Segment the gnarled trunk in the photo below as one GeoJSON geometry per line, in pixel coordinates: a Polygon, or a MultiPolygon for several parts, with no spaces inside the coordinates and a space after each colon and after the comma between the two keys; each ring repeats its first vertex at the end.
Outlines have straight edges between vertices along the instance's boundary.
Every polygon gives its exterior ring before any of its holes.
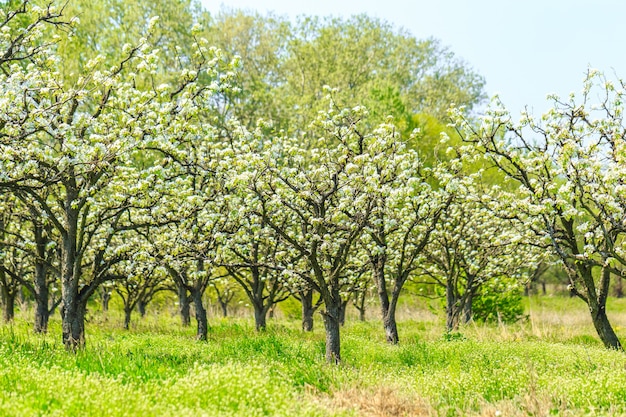
{"type": "Polygon", "coordinates": [[[390,344],[399,344],[399,337],[395,315],[396,311],[397,299],[399,295],[399,289],[393,292],[391,302],[389,296],[384,271],[386,261],[386,257],[383,255],[378,255],[372,259],[374,278],[381,307],[381,313],[386,340],[390,344]]]}
{"type": "Polygon", "coordinates": [[[85,320],[87,299],[81,299],[79,290],[80,270],[80,256],[77,250],[78,224],[78,210],[73,205],[78,196],[78,191],[70,185],[67,190],[67,194],[64,208],[67,222],[67,230],[63,237],[61,277],[62,291],[62,341],[68,351],[75,351],[85,346],[85,320]]]}
{"type": "Polygon", "coordinates": [[[337,293],[335,297],[330,297],[325,300],[325,310],[323,313],[324,322],[326,334],[326,349],[325,358],[328,363],[338,364],[341,360],[340,349],[340,321],[341,299],[337,293]]]}
{"type": "Polygon", "coordinates": [[[584,299],[589,307],[593,324],[601,340],[607,349],[624,350],[614,330],[610,323],[606,313],[606,304],[610,288],[610,284],[611,272],[609,268],[602,268],[601,277],[596,288],[592,269],[584,265],[577,265],[579,276],[585,285],[587,291],[587,295],[584,299]]]}
{"type": "Polygon", "coordinates": [[[195,289],[192,291],[192,295],[195,308],[195,315],[197,322],[197,339],[203,341],[207,341],[208,327],[207,314],[202,301],[202,291],[195,289]]]}
{"type": "Polygon", "coordinates": [[[396,310],[396,302],[389,303],[386,310],[382,310],[383,325],[387,342],[391,344],[399,344],[399,338],[395,314],[396,310]]]}
{"type": "Polygon", "coordinates": [[[68,297],[64,297],[62,311],[62,339],[66,349],[74,351],[85,346],[85,326],[86,302],[80,301],[75,298],[68,297]]]}
{"type": "Polygon", "coordinates": [[[604,306],[597,306],[597,308],[590,307],[590,310],[594,326],[599,336],[606,348],[617,350],[623,350],[622,346],[617,336],[612,327],[606,314],[606,310],[604,306]]]}

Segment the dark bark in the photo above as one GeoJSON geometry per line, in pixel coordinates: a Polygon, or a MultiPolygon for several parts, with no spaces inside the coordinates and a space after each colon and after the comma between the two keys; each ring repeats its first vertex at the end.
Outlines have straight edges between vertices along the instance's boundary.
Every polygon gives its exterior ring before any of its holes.
{"type": "Polygon", "coordinates": [[[469,323],[472,319],[473,311],[472,312],[473,297],[474,293],[470,291],[467,295],[464,303],[463,304],[463,323],[465,324],[469,323]]]}
{"type": "Polygon", "coordinates": [[[144,318],[146,314],[146,309],[147,303],[145,300],[141,299],[140,299],[137,304],[138,311],[140,315],[141,318],[144,318]]]}
{"type": "Polygon", "coordinates": [[[131,320],[132,310],[131,308],[124,307],[124,329],[129,330],[131,320]]]}
{"type": "Polygon", "coordinates": [[[257,305],[259,304],[254,304],[254,309],[255,325],[256,331],[262,331],[266,330],[267,325],[266,324],[266,318],[268,310],[267,306],[257,305]]]}
{"type": "Polygon", "coordinates": [[[62,309],[62,326],[63,342],[66,348],[71,351],[74,351],[85,346],[85,326],[86,302],[80,301],[76,298],[64,297],[64,303],[62,309]]]}
{"type": "Polygon", "coordinates": [[[186,327],[190,326],[191,321],[190,316],[190,303],[189,296],[185,287],[185,286],[179,284],[177,287],[177,292],[179,304],[179,311],[181,318],[182,326],[186,327]]]}
{"type": "Polygon", "coordinates": [[[36,297],[35,319],[34,322],[34,330],[36,333],[40,333],[44,334],[47,333],[49,317],[51,313],[48,308],[48,304],[47,287],[45,288],[46,292],[45,299],[40,298],[41,294],[36,297]],[[41,301],[45,300],[45,302],[41,301]]]}
{"type": "Polygon", "coordinates": [[[302,309],[302,330],[308,332],[312,331],[314,326],[314,314],[317,308],[313,303],[313,296],[314,292],[311,288],[307,290],[301,291],[299,293],[299,299],[301,303],[302,309]]]}
{"type": "Polygon", "coordinates": [[[326,334],[326,347],[325,358],[328,363],[339,364],[341,360],[340,349],[340,321],[341,299],[337,293],[335,296],[326,298],[325,301],[325,311],[323,312],[323,316],[326,334]]]}
{"type": "Polygon", "coordinates": [[[339,317],[339,322],[341,326],[344,326],[345,324],[346,310],[347,310],[348,300],[342,300],[340,304],[339,317]]]}
{"type": "Polygon", "coordinates": [[[203,341],[207,341],[208,330],[208,326],[207,315],[206,310],[203,305],[202,298],[203,292],[197,289],[194,289],[191,294],[192,296],[195,308],[195,315],[197,323],[197,339],[203,341]]]}
{"type": "Polygon", "coordinates": [[[37,333],[47,333],[48,323],[51,312],[49,309],[49,283],[47,279],[48,269],[45,259],[48,258],[46,248],[48,241],[44,232],[44,228],[38,222],[34,222],[34,232],[37,254],[35,261],[35,276],[33,284],[34,295],[36,303],[34,323],[34,331],[37,333]]]}
{"type": "Polygon", "coordinates": [[[384,274],[385,258],[383,255],[377,255],[371,259],[373,268],[374,278],[381,307],[381,314],[383,322],[383,326],[387,342],[393,344],[397,344],[399,340],[397,328],[395,321],[395,314],[390,314],[390,304],[389,295],[387,289],[387,285],[384,274]]]}
{"type": "Polygon", "coordinates": [[[399,335],[397,327],[396,314],[396,308],[400,292],[399,286],[395,286],[390,301],[385,284],[381,285],[377,285],[378,289],[379,297],[381,304],[381,312],[386,340],[389,344],[399,344],[399,335]]]}
{"type": "Polygon", "coordinates": [[[3,317],[5,322],[9,322],[13,321],[14,317],[15,305],[15,301],[17,293],[9,288],[2,286],[1,293],[2,291],[3,313],[3,317]]]}
{"type": "Polygon", "coordinates": [[[622,350],[622,346],[607,317],[605,306],[597,306],[596,308],[590,307],[590,310],[594,326],[601,340],[607,349],[622,350]]]}
{"type": "Polygon", "coordinates": [[[78,226],[78,211],[72,204],[78,199],[78,191],[74,188],[76,184],[66,184],[67,194],[64,208],[68,229],[64,231],[62,241],[62,262],[61,273],[62,295],[62,341],[68,351],[75,351],[85,346],[84,324],[86,309],[86,300],[81,300],[78,286],[80,275],[80,257],[77,252],[78,226]]]}
{"type": "Polygon", "coordinates": [[[36,270],[34,284],[35,297],[36,305],[35,309],[34,330],[37,333],[47,333],[49,317],[51,312],[49,309],[49,291],[47,279],[47,269],[43,262],[36,262],[36,270]]]}
{"type": "MultiPolygon", "coordinates": [[[[391,344],[399,344],[399,336],[397,327],[396,314],[397,303],[400,295],[400,286],[395,285],[392,294],[391,300],[384,304],[386,308],[382,310],[382,302],[381,305],[381,309],[383,321],[383,325],[387,342],[391,344]]],[[[388,300],[386,290],[384,298],[388,300]]]]}
{"type": "Polygon", "coordinates": [[[103,312],[108,312],[109,308],[109,303],[111,296],[111,292],[107,289],[103,288],[101,291],[101,307],[103,312]]]}
{"type": "Polygon", "coordinates": [[[401,288],[404,282],[404,277],[396,277],[395,283],[390,300],[384,269],[385,271],[386,256],[382,255],[376,255],[371,258],[373,273],[381,308],[381,313],[386,340],[390,344],[399,344],[399,337],[395,315],[396,311],[396,307],[401,288]]]}
{"type": "Polygon", "coordinates": [[[389,313],[383,317],[383,325],[387,342],[391,344],[398,344],[399,340],[397,326],[395,318],[395,314],[389,313]]]}
{"type": "Polygon", "coordinates": [[[591,314],[592,321],[600,339],[606,348],[623,351],[623,348],[606,314],[606,304],[610,288],[610,283],[611,273],[610,269],[603,267],[597,287],[596,287],[592,270],[592,266],[578,263],[575,270],[570,267],[570,294],[578,297],[587,303],[591,314]],[[586,288],[586,294],[580,294],[575,285],[578,277],[586,288]]]}

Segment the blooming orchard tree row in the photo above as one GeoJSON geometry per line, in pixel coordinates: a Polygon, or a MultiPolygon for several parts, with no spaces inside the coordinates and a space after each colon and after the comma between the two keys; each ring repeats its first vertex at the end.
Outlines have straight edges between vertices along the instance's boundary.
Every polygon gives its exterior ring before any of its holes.
{"type": "MultiPolygon", "coordinates": [[[[182,313],[194,302],[199,339],[207,339],[208,325],[202,297],[209,287],[225,280],[237,283],[253,304],[257,329],[264,329],[269,308],[296,292],[312,311],[311,293],[318,294],[326,332],[326,360],[335,363],[341,360],[340,326],[346,301],[368,276],[373,278],[380,302],[385,337],[391,344],[400,341],[394,313],[404,285],[410,280],[429,279],[446,287],[449,317],[457,321],[460,309],[466,312],[482,283],[505,277],[523,278],[542,254],[530,249],[546,215],[524,186],[521,190],[493,187],[474,172],[483,152],[504,169],[518,166],[515,158],[532,158],[521,166],[526,170],[547,157],[529,151],[504,161],[500,155],[500,124],[491,130],[486,120],[478,132],[471,120],[459,119],[465,139],[478,143],[439,163],[430,163],[407,144],[420,140],[420,132],[405,138],[392,117],[380,124],[362,105],[338,105],[339,89],[320,91],[313,122],[298,129],[282,130],[269,120],[239,121],[232,110],[246,93],[238,86],[239,59],[228,60],[199,35],[198,25],[189,31],[193,40],[163,77],[162,54],[152,43],[151,31],[158,20],[150,20],[145,37],[121,47],[115,64],[98,55],[71,77],[62,76],[63,65],[55,47],[42,32],[44,25],[64,25],[60,10],[36,8],[25,1],[17,9],[1,8],[0,81],[0,206],[2,210],[0,274],[3,288],[11,289],[10,279],[31,289],[37,300],[38,330],[45,331],[50,307],[49,290],[59,282],[64,345],[72,350],[85,344],[85,316],[87,303],[100,287],[113,284],[123,299],[128,324],[134,303],[146,302],[160,286],[176,288],[182,313]],[[493,132],[490,143],[485,132],[493,132]]],[[[620,259],[619,242],[611,244],[611,256],[596,258],[612,234],[593,224],[599,205],[586,213],[589,218],[584,234],[591,247],[567,259],[570,270],[601,265],[606,274],[616,273],[620,259]]],[[[615,191],[596,186],[583,191],[599,199],[615,191]]],[[[551,230],[555,251],[565,251],[558,231],[551,230]]],[[[590,293],[576,292],[592,305],[590,293]]],[[[575,150],[568,154],[575,162],[580,154],[575,150]]],[[[596,128],[612,132],[610,123],[596,128]]],[[[560,170],[554,177],[557,182],[564,177],[560,170]]],[[[524,184],[525,176],[513,178],[524,184]]]]}

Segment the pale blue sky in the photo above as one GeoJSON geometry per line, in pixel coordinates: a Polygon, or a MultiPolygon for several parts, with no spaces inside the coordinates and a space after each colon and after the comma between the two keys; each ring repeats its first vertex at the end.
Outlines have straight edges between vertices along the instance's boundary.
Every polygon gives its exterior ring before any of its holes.
{"type": "Polygon", "coordinates": [[[526,104],[536,116],[548,109],[547,94],[553,92],[562,96],[581,90],[584,74],[590,66],[611,75],[615,74],[626,79],[626,2],[619,0],[584,1],[580,0],[520,0],[516,1],[496,0],[415,0],[219,0],[201,0],[208,11],[217,12],[222,4],[229,7],[256,10],[262,13],[269,11],[292,17],[300,14],[346,16],[361,13],[380,18],[406,29],[418,38],[435,37],[486,78],[488,95],[497,93],[514,115],[519,113],[526,104]]]}

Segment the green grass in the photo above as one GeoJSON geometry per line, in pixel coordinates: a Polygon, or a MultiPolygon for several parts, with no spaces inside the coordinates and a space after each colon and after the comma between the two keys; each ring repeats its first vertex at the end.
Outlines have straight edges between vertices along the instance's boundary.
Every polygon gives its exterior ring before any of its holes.
{"type": "MultiPolygon", "coordinates": [[[[364,323],[348,322],[342,333],[342,366],[324,364],[324,335],[320,321],[312,334],[301,333],[297,320],[272,320],[267,332],[257,334],[250,319],[212,319],[208,343],[194,341],[194,328],[182,329],[175,320],[150,318],[140,321],[129,331],[122,330],[120,318],[113,313],[106,320],[95,313],[87,325],[87,348],[74,355],[66,352],[60,342],[60,323],[54,318],[48,336],[34,335],[26,318],[21,316],[12,324],[0,326],[0,416],[57,416],[76,415],[99,416],[231,416],[266,416],[497,415],[626,415],[626,354],[606,350],[599,344],[583,308],[572,300],[546,297],[530,299],[530,320],[508,326],[469,326],[461,330],[461,337],[444,338],[442,320],[404,318],[400,323],[401,345],[387,346],[377,319],[364,323]]],[[[620,300],[612,306],[619,333],[624,339],[625,304],[620,300]]]]}

